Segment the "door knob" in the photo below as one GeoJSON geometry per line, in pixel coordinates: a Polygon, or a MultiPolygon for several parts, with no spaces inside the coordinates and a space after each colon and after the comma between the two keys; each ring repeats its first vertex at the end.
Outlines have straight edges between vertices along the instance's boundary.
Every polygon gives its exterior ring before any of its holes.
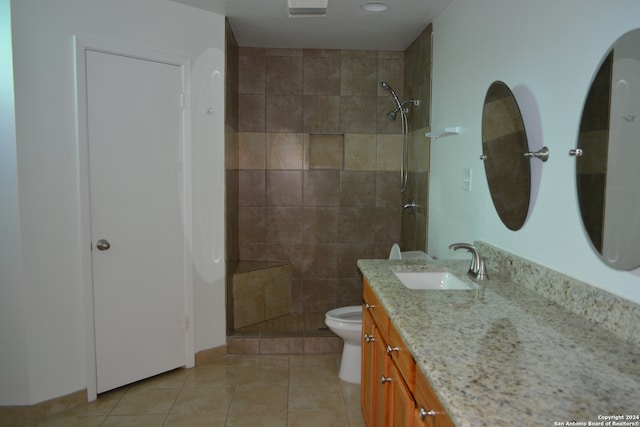
{"type": "Polygon", "coordinates": [[[96,244],[96,248],[101,251],[104,251],[109,249],[110,247],[110,243],[105,239],[99,239],[96,244]]]}

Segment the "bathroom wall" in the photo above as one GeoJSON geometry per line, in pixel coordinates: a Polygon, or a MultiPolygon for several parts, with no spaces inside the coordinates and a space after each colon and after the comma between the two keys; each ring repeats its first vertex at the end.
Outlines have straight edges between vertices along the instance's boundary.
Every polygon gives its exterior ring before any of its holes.
{"type": "Polygon", "coordinates": [[[640,3],[632,0],[615,0],[604,2],[596,0],[541,0],[534,3],[526,0],[489,0],[479,3],[472,0],[454,0],[444,13],[434,21],[432,129],[461,125],[462,134],[431,141],[429,251],[440,257],[453,257],[447,246],[456,241],[480,240],[640,304],[640,280],[638,270],[627,272],[613,270],[602,262],[592,248],[581,222],[576,192],[575,161],[567,152],[576,147],[583,104],[598,66],[612,44],[623,34],[640,26],[640,3]],[[500,221],[492,205],[481,160],[481,115],[484,96],[493,80],[502,80],[512,88],[521,108],[529,138],[530,148],[536,150],[545,145],[551,150],[549,162],[537,165],[539,175],[534,181],[533,202],[528,219],[520,231],[509,231],[500,221]],[[465,167],[472,170],[471,191],[462,191],[462,171],[465,167]]]}
{"type": "Polygon", "coordinates": [[[425,137],[425,133],[430,131],[431,81],[431,42],[432,28],[430,24],[405,51],[404,80],[404,87],[405,99],[416,99],[420,101],[420,106],[410,105],[408,116],[408,130],[409,158],[407,187],[402,197],[403,205],[410,200],[414,200],[417,206],[414,210],[404,209],[402,215],[401,250],[420,250],[427,251],[428,196],[429,162],[430,139],[425,137]]]}
{"type": "Polygon", "coordinates": [[[395,107],[392,97],[378,86],[379,81],[386,81],[402,95],[404,59],[403,52],[239,48],[239,253],[242,261],[288,261],[292,269],[292,311],[297,312],[323,312],[333,307],[361,303],[361,280],[356,265],[357,258],[387,258],[392,243],[400,240],[401,204],[399,171],[400,157],[400,122],[390,122],[384,114],[395,107]]]}

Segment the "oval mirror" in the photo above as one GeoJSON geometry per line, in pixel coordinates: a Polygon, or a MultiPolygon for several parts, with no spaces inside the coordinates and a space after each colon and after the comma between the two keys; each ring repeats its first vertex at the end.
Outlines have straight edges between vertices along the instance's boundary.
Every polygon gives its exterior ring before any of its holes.
{"type": "Polygon", "coordinates": [[[517,230],[522,227],[528,214],[531,190],[531,175],[530,160],[523,155],[528,152],[528,144],[524,125],[518,105],[513,94],[507,85],[499,80],[491,84],[485,96],[482,117],[482,145],[484,165],[491,197],[495,208],[500,218],[507,228],[511,230],[517,230]]]}
{"type": "Polygon", "coordinates": [[[576,161],[576,185],[583,224],[593,246],[605,263],[616,269],[630,270],[640,266],[640,161],[640,29],[629,32],[616,41],[603,60],[593,80],[584,105],[578,137],[578,148],[581,152],[576,161]]]}

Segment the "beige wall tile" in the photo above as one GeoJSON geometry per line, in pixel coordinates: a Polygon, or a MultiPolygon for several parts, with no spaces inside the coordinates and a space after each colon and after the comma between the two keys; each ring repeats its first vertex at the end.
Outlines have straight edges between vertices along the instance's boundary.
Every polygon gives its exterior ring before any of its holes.
{"type": "Polygon", "coordinates": [[[377,108],[376,104],[377,100],[377,96],[340,96],[340,131],[344,133],[376,133],[377,108]]]}
{"type": "Polygon", "coordinates": [[[344,134],[344,170],[375,170],[376,166],[376,134],[344,134]]]}
{"type": "Polygon", "coordinates": [[[430,140],[424,136],[426,132],[430,132],[430,128],[422,128],[411,133],[409,139],[412,145],[414,153],[414,159],[413,164],[415,172],[428,172],[430,169],[430,140]]]}
{"type": "Polygon", "coordinates": [[[269,207],[266,211],[267,236],[268,242],[288,244],[299,244],[303,242],[302,225],[302,208],[296,207],[269,207]]]}
{"type": "Polygon", "coordinates": [[[331,57],[341,57],[341,51],[334,49],[303,49],[303,57],[316,57],[320,56],[331,57]]]}
{"type": "Polygon", "coordinates": [[[325,242],[334,242],[338,241],[338,222],[339,208],[335,207],[303,207],[303,231],[304,241],[308,243],[325,242]]]}
{"type": "Polygon", "coordinates": [[[265,58],[262,56],[241,56],[238,58],[239,86],[239,94],[265,94],[265,58]]]}
{"type": "Polygon", "coordinates": [[[278,207],[302,206],[302,170],[268,170],[266,176],[266,198],[267,206],[278,207]]]}
{"type": "Polygon", "coordinates": [[[270,319],[287,314],[291,312],[291,280],[290,269],[288,275],[284,274],[272,281],[265,283],[264,288],[265,295],[264,306],[265,318],[270,319]]]}
{"type": "Polygon", "coordinates": [[[268,133],[266,137],[267,144],[266,155],[266,165],[267,169],[303,169],[304,134],[300,133],[268,133]]]}
{"type": "Polygon", "coordinates": [[[233,283],[234,311],[234,328],[239,328],[265,320],[265,314],[264,303],[265,297],[263,284],[256,280],[257,273],[253,272],[244,274],[234,275],[233,283]]]}
{"type": "Polygon", "coordinates": [[[265,130],[268,132],[302,132],[302,121],[303,99],[302,95],[266,95],[266,115],[265,130]]]}
{"type": "Polygon", "coordinates": [[[378,51],[370,50],[341,50],[340,53],[342,58],[378,58],[378,51]]]}
{"type": "MultiPolygon", "coordinates": [[[[379,134],[400,134],[402,129],[401,126],[401,115],[398,113],[396,121],[392,121],[385,115],[389,112],[392,111],[396,108],[396,104],[391,95],[387,94],[383,96],[378,96],[376,101],[377,103],[375,116],[376,118],[376,132],[379,134]]],[[[408,119],[412,121],[412,118],[408,119]]]]}
{"type": "Polygon", "coordinates": [[[283,48],[266,48],[265,51],[265,56],[303,56],[303,49],[283,48]]]}
{"type": "MultiPolygon", "coordinates": [[[[265,242],[266,230],[266,211],[264,207],[240,207],[238,210],[239,236],[240,242],[247,243],[261,243],[265,242]]],[[[250,258],[240,258],[243,259],[258,259],[252,257],[250,258]]]]}
{"type": "Polygon", "coordinates": [[[238,200],[237,202],[239,207],[257,207],[266,206],[266,175],[264,170],[260,169],[248,169],[238,171],[238,200]]]}
{"type": "Polygon", "coordinates": [[[246,132],[242,132],[238,134],[238,144],[239,148],[238,153],[238,161],[240,169],[265,169],[266,165],[266,136],[264,133],[246,132]]]}
{"type": "Polygon", "coordinates": [[[339,194],[340,176],[338,170],[328,170],[313,170],[305,171],[303,177],[303,205],[306,207],[335,207],[339,206],[339,194]]]}
{"type": "Polygon", "coordinates": [[[303,131],[312,133],[331,132],[335,132],[340,126],[340,96],[334,96],[304,95],[303,100],[303,105],[304,109],[303,116],[303,131]]]}
{"type": "Polygon", "coordinates": [[[340,207],[371,207],[375,206],[375,201],[376,175],[375,171],[341,171],[340,194],[340,207]]]}
{"type": "Polygon", "coordinates": [[[343,165],[344,135],[310,135],[309,158],[309,165],[310,169],[342,169],[343,165]]]}
{"type": "Polygon", "coordinates": [[[264,132],[266,115],[265,96],[261,94],[240,94],[238,97],[239,111],[243,112],[239,116],[238,121],[239,131],[244,132],[264,132]]]}
{"type": "Polygon", "coordinates": [[[238,50],[238,54],[241,56],[264,56],[265,54],[266,49],[262,48],[244,47],[239,47],[238,50]]]}
{"type": "MultiPolygon", "coordinates": [[[[398,58],[387,58],[378,60],[378,82],[383,81],[388,83],[394,90],[402,101],[404,98],[404,76],[403,72],[404,68],[404,57],[398,58]]],[[[377,88],[377,96],[391,95],[388,92],[381,88],[378,83],[377,88]]]]}
{"type": "Polygon", "coordinates": [[[265,88],[267,94],[292,95],[302,95],[303,72],[302,65],[302,56],[290,56],[286,57],[278,56],[266,57],[265,72],[265,88]]]}
{"type": "Polygon", "coordinates": [[[376,96],[378,83],[377,81],[378,75],[378,61],[377,57],[373,58],[365,57],[343,57],[341,61],[341,67],[340,94],[343,96],[376,96]]]}
{"type": "Polygon", "coordinates": [[[400,168],[402,141],[402,135],[391,135],[377,134],[377,145],[376,170],[381,171],[393,171],[401,169],[400,168]]]}
{"type": "Polygon", "coordinates": [[[225,124],[225,170],[233,170],[238,169],[239,165],[238,160],[238,134],[234,128],[227,124],[225,124]]]}
{"type": "Polygon", "coordinates": [[[381,59],[389,58],[393,59],[394,58],[399,59],[403,59],[405,54],[404,51],[378,51],[378,58],[381,59]]]}
{"type": "Polygon", "coordinates": [[[304,76],[303,95],[340,95],[341,81],[341,61],[340,57],[313,56],[304,58],[304,76]]]}

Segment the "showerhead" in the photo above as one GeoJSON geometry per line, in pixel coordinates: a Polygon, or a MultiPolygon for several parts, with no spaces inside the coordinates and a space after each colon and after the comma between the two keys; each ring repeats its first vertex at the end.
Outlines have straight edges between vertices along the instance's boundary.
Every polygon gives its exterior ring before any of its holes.
{"type": "Polygon", "coordinates": [[[397,115],[398,111],[400,111],[402,107],[402,105],[397,95],[387,82],[383,81],[379,83],[381,88],[390,93],[393,97],[396,103],[397,107],[392,111],[391,111],[386,115],[389,120],[394,121],[396,120],[397,115]]]}
{"type": "Polygon", "coordinates": [[[392,93],[394,92],[392,88],[386,82],[382,81],[381,83],[380,81],[380,87],[387,91],[392,93]]]}
{"type": "Polygon", "coordinates": [[[383,81],[381,82],[380,83],[380,87],[391,94],[396,102],[399,108],[401,104],[399,99],[397,95],[393,89],[391,88],[389,84],[383,81]]]}
{"type": "Polygon", "coordinates": [[[386,115],[386,116],[389,120],[394,121],[396,120],[398,111],[400,111],[400,108],[397,108],[393,110],[388,112],[386,115]]]}

